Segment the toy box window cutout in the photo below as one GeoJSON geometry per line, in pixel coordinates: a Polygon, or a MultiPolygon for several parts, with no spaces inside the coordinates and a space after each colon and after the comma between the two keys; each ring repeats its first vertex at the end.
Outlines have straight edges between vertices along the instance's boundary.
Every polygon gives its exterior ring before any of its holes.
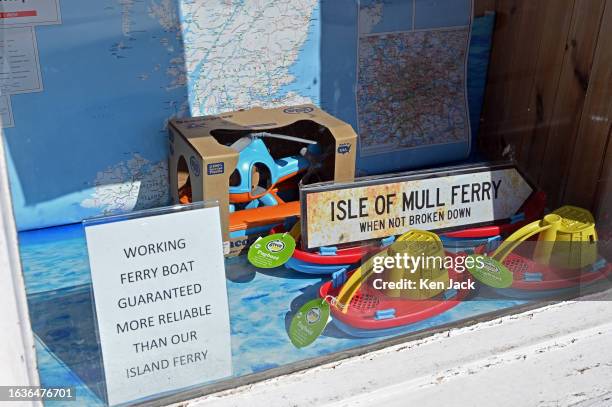
{"type": "MultiPolygon", "coordinates": [[[[238,153],[239,159],[237,166],[230,174],[229,183],[230,202],[238,205],[240,209],[262,206],[273,206],[284,202],[298,199],[295,193],[298,182],[309,183],[331,180],[335,163],[333,138],[327,129],[314,122],[302,121],[283,128],[267,129],[266,131],[242,130],[215,130],[210,133],[221,144],[229,147],[238,153]]],[[[182,155],[178,163],[178,174],[179,194],[181,203],[192,203],[191,184],[187,162],[182,155]]],[[[214,175],[214,170],[208,168],[208,175],[214,175]]]]}
{"type": "Polygon", "coordinates": [[[316,182],[333,180],[333,169],[335,164],[334,149],[334,139],[328,129],[312,121],[303,120],[287,126],[260,131],[246,130],[240,131],[219,129],[211,132],[214,138],[220,143],[228,146],[238,152],[238,163],[231,173],[229,183],[230,203],[234,205],[233,210],[249,209],[261,206],[273,206],[300,199],[296,194],[299,181],[306,184],[316,182]]]}
{"type": "Polygon", "coordinates": [[[179,189],[180,203],[184,204],[188,204],[193,202],[192,196],[191,181],[189,175],[189,171],[187,163],[185,157],[181,156],[178,163],[177,168],[177,184],[179,185],[179,189]]]}

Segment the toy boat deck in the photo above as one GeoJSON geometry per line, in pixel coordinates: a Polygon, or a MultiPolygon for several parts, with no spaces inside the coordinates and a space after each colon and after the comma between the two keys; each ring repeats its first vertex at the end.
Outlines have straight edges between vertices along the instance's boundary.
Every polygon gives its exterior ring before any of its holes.
{"type": "Polygon", "coordinates": [[[332,274],[332,281],[322,284],[319,295],[330,303],[331,313],[338,327],[353,336],[374,336],[390,334],[417,322],[433,317],[454,307],[469,294],[470,277],[468,272],[457,273],[454,269],[446,269],[438,265],[421,265],[418,269],[408,271],[397,266],[383,268],[382,273],[375,268],[377,258],[391,259],[397,255],[417,255],[437,257],[450,256],[457,258],[466,255],[445,252],[438,236],[431,232],[412,230],[401,236],[392,244],[369,259],[362,265],[349,273],[343,271],[332,274]],[[382,287],[382,282],[393,282],[393,286],[382,287]],[[434,284],[422,287],[423,281],[434,284]],[[381,281],[376,288],[377,279],[381,281]]]}
{"type": "MultiPolygon", "coordinates": [[[[349,302],[347,311],[343,312],[344,305],[337,306],[331,298],[337,298],[342,287],[333,280],[323,284],[320,288],[319,295],[330,303],[332,316],[337,327],[349,335],[357,337],[368,337],[389,335],[406,330],[409,325],[431,318],[453,308],[469,295],[469,290],[462,290],[448,289],[438,296],[430,299],[422,299],[392,298],[375,289],[368,284],[363,284],[349,302]]],[[[465,281],[468,277],[467,273],[456,273],[451,271],[448,276],[455,281],[465,281]]]]}
{"type": "Polygon", "coordinates": [[[514,273],[514,280],[512,288],[523,290],[553,290],[574,287],[583,284],[590,284],[611,275],[612,271],[612,266],[602,258],[591,266],[579,270],[554,268],[549,266],[545,266],[525,257],[512,253],[505,259],[504,264],[514,273]]]}
{"type": "Polygon", "coordinates": [[[508,288],[501,288],[491,289],[497,294],[507,298],[526,299],[535,299],[548,298],[560,295],[566,295],[572,292],[603,281],[612,278],[612,265],[602,258],[590,266],[580,269],[567,269],[555,268],[540,264],[530,259],[511,252],[504,261],[504,265],[513,272],[514,278],[512,286],[508,288]]]}

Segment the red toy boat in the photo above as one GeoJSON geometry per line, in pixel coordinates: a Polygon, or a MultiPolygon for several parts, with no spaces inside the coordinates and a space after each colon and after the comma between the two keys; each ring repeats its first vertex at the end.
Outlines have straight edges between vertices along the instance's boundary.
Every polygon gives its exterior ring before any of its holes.
{"type": "MultiPolygon", "coordinates": [[[[504,261],[504,265],[513,272],[514,276],[513,289],[529,291],[556,290],[571,288],[593,283],[612,275],[612,266],[602,258],[591,266],[580,269],[570,269],[556,268],[543,265],[525,257],[512,253],[504,261]]],[[[503,293],[503,290],[498,291],[503,293]]]]}
{"type": "Polygon", "coordinates": [[[506,241],[498,247],[491,256],[505,265],[513,274],[513,285],[507,289],[496,289],[496,293],[516,298],[537,298],[558,295],[604,279],[612,275],[612,266],[603,258],[597,256],[597,236],[594,219],[590,212],[584,209],[571,206],[564,206],[541,219],[524,226],[508,237],[506,241]],[[514,252],[516,246],[538,235],[538,240],[532,242],[533,248],[530,258],[514,252]]]}
{"type": "MultiPolygon", "coordinates": [[[[339,293],[341,287],[334,287],[332,280],[321,285],[319,293],[322,298],[327,298],[331,306],[331,312],[337,327],[352,336],[363,337],[391,335],[405,330],[406,326],[438,315],[456,306],[469,295],[468,290],[447,290],[439,297],[426,300],[416,300],[402,299],[388,297],[368,285],[364,285],[350,301],[347,313],[343,313],[333,300],[339,293]]],[[[467,278],[467,273],[459,273],[449,272],[454,281],[463,281],[463,278],[467,278]]]]}
{"type": "MultiPolygon", "coordinates": [[[[444,270],[426,271],[433,276],[430,280],[444,281],[444,288],[439,287],[434,290],[414,291],[407,290],[389,295],[388,291],[374,288],[373,273],[373,263],[370,259],[360,267],[349,273],[337,276],[322,285],[319,292],[320,296],[330,303],[332,316],[337,327],[352,336],[365,337],[395,334],[405,330],[407,326],[438,315],[456,306],[471,293],[469,287],[471,282],[469,272],[457,273],[454,269],[444,270]],[[454,285],[462,285],[466,288],[455,289],[451,287],[448,281],[452,281],[454,285]]],[[[435,234],[429,232],[411,231],[397,239],[399,244],[408,240],[412,242],[423,242],[424,236],[431,239],[426,244],[436,244],[436,251],[443,253],[441,241],[435,234]]],[[[385,256],[396,244],[378,254],[385,256]]],[[[463,254],[446,253],[447,256],[463,256],[463,254]]]]}

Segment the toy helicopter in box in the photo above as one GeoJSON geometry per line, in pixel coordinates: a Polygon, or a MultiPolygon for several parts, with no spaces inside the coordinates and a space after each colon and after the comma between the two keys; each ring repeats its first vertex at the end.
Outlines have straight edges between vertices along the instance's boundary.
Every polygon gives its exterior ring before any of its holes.
{"type": "MultiPolygon", "coordinates": [[[[299,216],[298,193],[298,181],[316,177],[321,168],[321,150],[318,142],[297,137],[266,132],[255,132],[242,137],[228,146],[239,154],[236,167],[229,177],[229,212],[238,216],[230,216],[230,236],[242,236],[259,230],[266,231],[282,219],[299,216]],[[281,140],[302,145],[297,154],[274,159],[264,139],[281,140]],[[252,227],[243,227],[246,223],[252,227]]],[[[179,190],[179,201],[184,204],[191,203],[191,183],[189,178],[179,190]]]]}
{"type": "Polygon", "coordinates": [[[294,184],[298,175],[304,175],[308,171],[313,175],[320,166],[318,161],[321,157],[321,149],[316,141],[274,133],[260,132],[243,137],[229,146],[239,152],[239,157],[237,167],[230,176],[229,187],[230,212],[235,212],[237,208],[244,209],[251,209],[263,206],[275,206],[284,204],[285,200],[281,196],[284,192],[282,187],[288,183],[294,184]],[[299,154],[275,159],[272,156],[263,139],[266,138],[284,140],[306,145],[306,147],[301,148],[299,154]]]}
{"type": "Polygon", "coordinates": [[[357,137],[351,126],[331,116],[311,104],[273,109],[254,108],[247,110],[181,120],[171,120],[169,128],[170,150],[169,171],[172,196],[176,203],[188,203],[202,201],[216,201],[220,208],[224,239],[230,247],[230,255],[237,255],[256,237],[267,234],[271,228],[300,213],[299,184],[320,181],[352,181],[355,173],[355,145],[357,137]]]}

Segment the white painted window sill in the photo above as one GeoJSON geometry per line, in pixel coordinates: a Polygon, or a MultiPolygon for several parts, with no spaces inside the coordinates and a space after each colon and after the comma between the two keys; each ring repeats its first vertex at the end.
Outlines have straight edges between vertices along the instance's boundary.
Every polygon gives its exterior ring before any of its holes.
{"type": "Polygon", "coordinates": [[[604,301],[581,301],[561,303],[461,328],[450,329],[419,340],[397,345],[356,357],[261,382],[232,389],[174,405],[183,407],[240,406],[258,407],[281,406],[417,406],[421,407],[446,405],[461,406],[487,405],[504,406],[612,406],[612,303],[604,301]]]}

